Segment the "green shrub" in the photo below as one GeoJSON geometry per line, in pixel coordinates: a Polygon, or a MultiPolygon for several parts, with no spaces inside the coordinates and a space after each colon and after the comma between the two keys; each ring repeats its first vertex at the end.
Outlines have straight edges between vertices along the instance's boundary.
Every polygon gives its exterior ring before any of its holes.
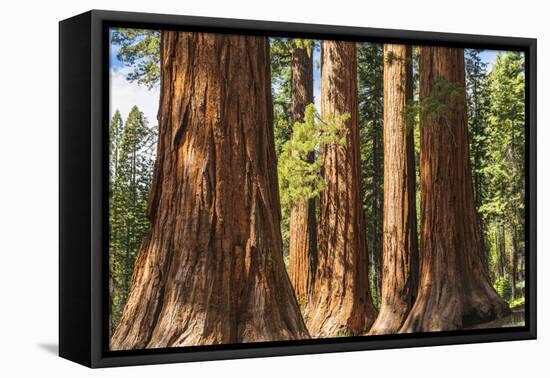
{"type": "Polygon", "coordinates": [[[511,298],[512,291],[512,287],[511,283],[509,279],[505,277],[499,277],[494,283],[493,285],[496,291],[501,297],[507,301],[509,301],[511,298]]]}
{"type": "Polygon", "coordinates": [[[522,297],[520,297],[510,301],[509,304],[510,308],[512,309],[526,305],[525,304],[525,299],[522,295],[522,297]]]}

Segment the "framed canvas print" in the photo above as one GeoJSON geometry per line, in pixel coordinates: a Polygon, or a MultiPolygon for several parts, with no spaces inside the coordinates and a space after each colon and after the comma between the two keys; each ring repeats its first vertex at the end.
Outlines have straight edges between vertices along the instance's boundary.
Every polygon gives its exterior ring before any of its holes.
{"type": "Polygon", "coordinates": [[[60,22],[60,356],[91,367],[160,363],[528,339],[536,338],[536,43],[533,39],[102,11],[95,10],[60,22]]]}

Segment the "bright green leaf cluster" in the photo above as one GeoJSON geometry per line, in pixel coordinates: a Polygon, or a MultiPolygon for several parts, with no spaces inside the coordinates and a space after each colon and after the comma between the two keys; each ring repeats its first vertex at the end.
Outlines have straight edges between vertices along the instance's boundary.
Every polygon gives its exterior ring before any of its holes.
{"type": "Polygon", "coordinates": [[[147,29],[118,28],[112,33],[111,40],[112,44],[120,46],[117,57],[127,65],[133,69],[126,77],[130,81],[145,85],[150,89],[159,84],[160,78],[160,31],[147,29]]]}
{"type": "Polygon", "coordinates": [[[314,104],[310,104],[306,108],[303,122],[294,123],[292,135],[289,141],[285,143],[279,158],[278,166],[279,182],[281,197],[281,205],[284,214],[288,214],[293,206],[307,201],[318,196],[325,187],[325,183],[321,176],[322,152],[327,145],[334,144],[341,146],[345,143],[347,130],[345,125],[351,116],[347,113],[340,115],[331,114],[321,118],[316,113],[314,104]]]}

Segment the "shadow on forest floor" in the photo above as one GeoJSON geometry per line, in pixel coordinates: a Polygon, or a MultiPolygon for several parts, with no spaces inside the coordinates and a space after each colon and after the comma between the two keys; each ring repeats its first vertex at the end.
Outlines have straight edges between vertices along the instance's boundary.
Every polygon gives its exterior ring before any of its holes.
{"type": "Polygon", "coordinates": [[[488,322],[479,324],[472,326],[467,329],[480,329],[495,328],[516,327],[520,327],[525,325],[525,310],[523,306],[511,309],[511,314],[505,317],[488,322]]]}

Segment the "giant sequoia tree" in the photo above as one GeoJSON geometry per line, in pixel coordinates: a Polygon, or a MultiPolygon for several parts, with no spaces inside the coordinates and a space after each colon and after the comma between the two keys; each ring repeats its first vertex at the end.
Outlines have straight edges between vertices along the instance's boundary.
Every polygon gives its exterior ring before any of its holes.
{"type": "Polygon", "coordinates": [[[403,45],[384,45],[384,188],[383,239],[381,305],[379,314],[370,332],[372,334],[387,334],[397,332],[411,309],[416,294],[418,269],[418,259],[416,217],[416,194],[414,144],[413,128],[408,127],[406,120],[408,101],[412,100],[413,89],[412,76],[412,47],[403,45]]]}
{"type": "Polygon", "coordinates": [[[364,221],[362,207],[357,102],[357,72],[356,47],[354,43],[333,41],[322,41],[321,92],[321,118],[342,116],[347,113],[350,117],[345,123],[345,144],[331,143],[323,147],[322,155],[323,163],[322,174],[326,187],[320,194],[320,209],[318,229],[318,262],[315,279],[314,293],[306,311],[306,320],[309,330],[314,337],[326,337],[344,334],[360,334],[368,330],[376,315],[368,287],[367,259],[364,221]]]}
{"type": "MultiPolygon", "coordinates": [[[[305,306],[312,288],[317,259],[317,247],[315,209],[315,199],[312,198],[294,205],[291,211],[290,218],[289,259],[288,270],[290,279],[301,307],[305,306]]],[[[291,86],[292,90],[291,99],[291,110],[293,122],[301,122],[304,117],[306,106],[313,103],[313,62],[311,48],[295,44],[292,50],[291,65],[291,86]]],[[[312,161],[315,157],[312,151],[307,160],[312,161]]]]}
{"type": "Polygon", "coordinates": [[[421,236],[420,279],[417,299],[400,331],[407,332],[416,332],[460,329],[470,324],[493,319],[506,314],[509,310],[507,305],[497,294],[491,285],[488,274],[482,262],[481,242],[475,212],[467,127],[465,86],[464,55],[463,48],[422,47],[420,61],[421,183],[421,205],[422,219],[421,236]]]}
{"type": "Polygon", "coordinates": [[[158,150],[148,209],[152,227],[141,245],[132,280],[132,288],[119,325],[111,339],[111,348],[115,350],[152,347],[161,347],[308,338],[308,334],[303,321],[283,263],[281,234],[279,229],[280,213],[272,123],[268,41],[263,37],[174,32],[162,32],[160,64],[161,89],[158,150]]]}

